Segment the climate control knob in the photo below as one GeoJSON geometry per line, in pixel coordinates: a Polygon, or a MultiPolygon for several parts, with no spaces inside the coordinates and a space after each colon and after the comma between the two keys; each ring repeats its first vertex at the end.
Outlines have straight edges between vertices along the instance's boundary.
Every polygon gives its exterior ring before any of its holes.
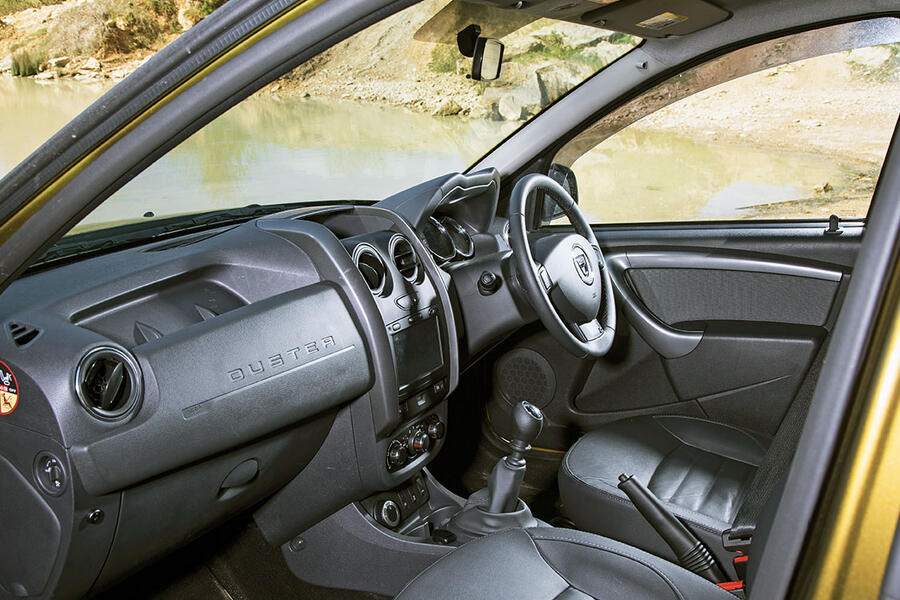
{"type": "Polygon", "coordinates": [[[396,468],[404,466],[408,457],[408,452],[406,447],[398,440],[394,440],[389,446],[387,452],[387,460],[389,468],[396,468]]]}
{"type": "Polygon", "coordinates": [[[415,456],[426,452],[429,450],[431,443],[431,439],[428,433],[423,429],[416,429],[410,436],[408,442],[408,448],[409,454],[415,456]]]}
{"type": "Polygon", "coordinates": [[[445,434],[445,427],[444,423],[437,418],[429,421],[427,428],[427,433],[429,437],[433,440],[438,440],[443,438],[445,434]]]}

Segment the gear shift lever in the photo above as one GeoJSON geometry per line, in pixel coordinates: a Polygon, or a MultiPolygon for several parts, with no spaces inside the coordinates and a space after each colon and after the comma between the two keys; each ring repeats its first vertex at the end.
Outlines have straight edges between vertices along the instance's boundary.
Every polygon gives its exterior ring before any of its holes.
{"type": "Polygon", "coordinates": [[[543,424],[543,416],[541,410],[527,401],[522,401],[513,408],[513,421],[515,432],[509,444],[511,453],[498,462],[488,479],[488,504],[487,511],[493,513],[508,513],[516,510],[520,488],[524,477],[526,466],[524,455],[541,432],[543,424]]]}

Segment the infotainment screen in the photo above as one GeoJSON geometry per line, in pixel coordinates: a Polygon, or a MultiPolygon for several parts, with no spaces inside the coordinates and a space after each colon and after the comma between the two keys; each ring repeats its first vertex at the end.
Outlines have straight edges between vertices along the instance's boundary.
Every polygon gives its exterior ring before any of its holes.
{"type": "Polygon", "coordinates": [[[440,337],[437,317],[431,317],[413,324],[392,336],[396,365],[398,384],[400,389],[430,373],[442,365],[442,354],[440,337]]]}

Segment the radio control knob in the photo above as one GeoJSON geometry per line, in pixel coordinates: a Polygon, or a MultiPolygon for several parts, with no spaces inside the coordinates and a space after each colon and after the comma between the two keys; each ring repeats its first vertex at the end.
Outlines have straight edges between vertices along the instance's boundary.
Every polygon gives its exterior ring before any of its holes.
{"type": "Polygon", "coordinates": [[[443,438],[445,434],[445,424],[438,419],[434,419],[429,422],[427,428],[427,433],[429,437],[433,440],[438,440],[443,438]]]}
{"type": "Polygon", "coordinates": [[[407,448],[398,440],[393,440],[388,448],[387,455],[387,460],[389,467],[394,468],[402,467],[406,463],[408,456],[407,448]]]}
{"type": "Polygon", "coordinates": [[[413,455],[413,456],[427,452],[429,450],[431,443],[431,439],[428,433],[423,429],[418,429],[410,435],[408,444],[409,454],[413,455]]]}

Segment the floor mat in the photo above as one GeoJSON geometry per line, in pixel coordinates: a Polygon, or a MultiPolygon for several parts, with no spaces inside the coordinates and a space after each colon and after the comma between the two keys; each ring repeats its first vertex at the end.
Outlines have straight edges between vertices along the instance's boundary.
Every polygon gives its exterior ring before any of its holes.
{"type": "Polygon", "coordinates": [[[316,600],[388,600],[383,596],[369,593],[320,587],[298,580],[288,569],[279,550],[267,544],[251,519],[243,518],[229,523],[197,540],[97,597],[106,600],[125,598],[136,599],[171,600],[189,598],[193,600],[258,600],[281,599],[316,600]]]}

